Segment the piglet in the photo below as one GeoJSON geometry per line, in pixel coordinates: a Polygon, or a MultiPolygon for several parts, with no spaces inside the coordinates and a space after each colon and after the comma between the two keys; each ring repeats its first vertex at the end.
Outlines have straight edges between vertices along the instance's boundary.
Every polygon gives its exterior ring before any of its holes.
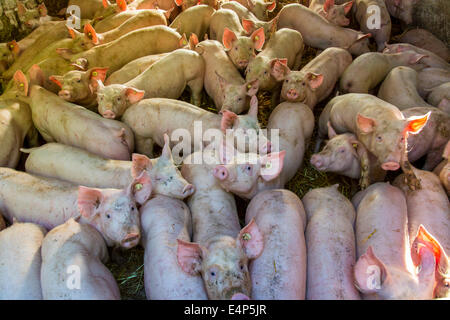
{"type": "Polygon", "coordinates": [[[307,217],[306,238],[308,265],[306,296],[308,300],[359,300],[360,296],[354,285],[352,272],[355,261],[355,239],[353,227],[356,213],[351,202],[340,193],[337,184],[329,187],[312,189],[302,198],[307,217]]]}
{"type": "Polygon", "coordinates": [[[42,257],[41,280],[43,298],[47,300],[120,300],[119,288],[112,274],[103,263],[107,262],[109,258],[107,247],[100,233],[90,225],[80,224],[72,218],[63,224],[51,230],[42,241],[42,257]]]}
{"type": "Polygon", "coordinates": [[[318,13],[326,19],[332,24],[344,27],[349,25],[350,21],[346,16],[350,11],[352,7],[354,1],[349,1],[342,4],[336,4],[334,0],[312,0],[309,5],[309,9],[310,9],[318,13]]]}
{"type": "Polygon", "coordinates": [[[290,191],[281,189],[262,191],[252,199],[247,208],[245,219],[246,224],[253,220],[258,224],[263,236],[264,250],[260,256],[251,262],[249,267],[252,284],[252,298],[258,300],[305,300],[306,272],[306,249],[304,231],[306,222],[305,213],[302,203],[298,197],[290,191]]]}
{"type": "Polygon", "coordinates": [[[426,68],[418,72],[418,91],[421,96],[425,99],[432,90],[437,87],[450,81],[450,69],[437,68],[431,67],[433,68],[426,68]]]}
{"type": "Polygon", "coordinates": [[[170,27],[175,29],[178,33],[182,34],[186,34],[186,38],[190,38],[192,34],[195,34],[199,39],[203,39],[205,35],[206,35],[210,25],[211,17],[215,12],[214,8],[208,5],[201,4],[187,9],[177,16],[170,25],[170,27]]]}
{"type": "Polygon", "coordinates": [[[427,102],[432,105],[440,109],[448,114],[450,114],[450,82],[446,82],[446,83],[441,84],[431,89],[427,97],[427,102]]]}
{"type": "Polygon", "coordinates": [[[450,64],[446,61],[437,55],[430,51],[407,43],[397,43],[395,44],[390,44],[386,46],[385,53],[399,53],[407,51],[412,51],[423,55],[424,57],[422,60],[423,64],[429,67],[434,68],[439,68],[449,70],[450,68],[450,64]]]}
{"type": "Polygon", "coordinates": [[[401,190],[386,183],[375,183],[365,190],[358,193],[354,196],[352,201],[357,211],[357,215],[355,227],[356,237],[357,260],[354,270],[355,285],[363,295],[365,299],[432,299],[435,282],[435,274],[436,262],[432,251],[426,248],[420,252],[417,258],[419,269],[415,268],[413,264],[408,232],[406,200],[401,190]]]}
{"type": "Polygon", "coordinates": [[[440,57],[446,61],[450,61],[450,49],[444,43],[428,30],[418,28],[414,28],[406,31],[395,39],[398,43],[408,43],[415,46],[432,52],[440,57]]]}
{"type": "Polygon", "coordinates": [[[31,223],[20,223],[16,221],[8,228],[0,232],[0,300],[42,300],[42,295],[40,274],[41,270],[41,245],[47,231],[41,226],[31,223]]]}
{"type": "Polygon", "coordinates": [[[263,0],[235,0],[238,2],[242,5],[246,7],[248,9],[259,19],[263,21],[267,21],[269,12],[273,12],[275,10],[277,2],[275,0],[273,1],[267,2],[263,0]]]}
{"type": "Polygon", "coordinates": [[[174,300],[178,299],[185,300],[205,300],[207,297],[200,275],[193,276],[184,272],[178,263],[177,256],[177,240],[189,242],[191,240],[192,228],[191,216],[188,206],[181,201],[162,196],[158,196],[153,198],[140,208],[142,232],[143,236],[142,243],[145,248],[144,263],[144,278],[146,295],[148,299],[165,300],[174,300]]]}
{"type": "Polygon", "coordinates": [[[440,179],[442,184],[446,190],[447,194],[450,195],[450,165],[449,161],[450,155],[450,142],[448,142],[444,150],[442,157],[445,158],[433,171],[440,179]]]}

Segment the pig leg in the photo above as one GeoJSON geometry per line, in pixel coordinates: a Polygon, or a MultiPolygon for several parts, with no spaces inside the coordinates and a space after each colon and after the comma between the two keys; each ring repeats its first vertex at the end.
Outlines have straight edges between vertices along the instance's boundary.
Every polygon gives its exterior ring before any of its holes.
{"type": "Polygon", "coordinates": [[[202,97],[203,83],[203,79],[204,78],[200,77],[199,78],[191,80],[192,81],[187,82],[187,87],[188,85],[191,90],[191,104],[193,104],[197,106],[201,106],[202,97]]]}
{"type": "Polygon", "coordinates": [[[135,139],[136,149],[137,153],[139,153],[147,156],[151,158],[153,157],[153,148],[154,142],[151,138],[147,138],[139,136],[135,134],[135,139]]]}

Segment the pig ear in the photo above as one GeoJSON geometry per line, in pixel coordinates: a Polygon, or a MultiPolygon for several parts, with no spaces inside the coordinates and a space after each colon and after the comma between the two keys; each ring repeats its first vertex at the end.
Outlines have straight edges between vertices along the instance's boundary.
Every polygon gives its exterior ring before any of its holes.
{"type": "Polygon", "coordinates": [[[129,87],[125,89],[125,94],[130,104],[134,104],[138,102],[143,99],[144,95],[145,95],[145,91],[136,89],[131,87],[129,87]]]}
{"type": "Polygon", "coordinates": [[[150,198],[152,190],[152,185],[151,180],[149,174],[145,171],[144,171],[131,183],[129,191],[131,192],[136,202],[140,205],[142,205],[150,198]]]}
{"type": "Polygon", "coordinates": [[[252,35],[250,36],[254,44],[254,48],[259,51],[262,50],[263,44],[264,46],[265,38],[264,29],[261,27],[252,33],[252,35]]]}
{"type": "Polygon", "coordinates": [[[152,168],[152,164],[150,159],[147,156],[135,153],[132,154],[131,175],[134,179],[135,178],[139,177],[147,168],[150,169],[152,168]]]}
{"type": "Polygon", "coordinates": [[[178,6],[182,6],[182,5],[184,1],[185,0],[174,0],[175,4],[178,6]]]}
{"type": "Polygon", "coordinates": [[[268,12],[272,12],[276,7],[276,1],[272,1],[274,2],[266,3],[266,7],[268,12]]]}
{"type": "Polygon", "coordinates": [[[257,94],[259,87],[259,80],[257,79],[255,80],[253,80],[246,83],[244,85],[246,88],[248,97],[249,96],[253,96],[257,94]]]}
{"type": "Polygon", "coordinates": [[[16,56],[18,56],[20,52],[20,47],[18,43],[14,40],[11,41],[7,43],[7,48],[16,56]]]}
{"type": "Polygon", "coordinates": [[[334,138],[337,134],[331,124],[329,120],[327,123],[328,132],[328,136],[330,140],[331,139],[334,138]]]}
{"type": "Polygon", "coordinates": [[[325,13],[329,11],[330,8],[334,6],[334,0],[326,0],[323,6],[323,9],[325,13]]]}
{"type": "Polygon", "coordinates": [[[170,139],[167,133],[165,133],[163,137],[164,137],[164,145],[162,149],[162,153],[160,159],[173,162],[172,154],[170,146],[170,139]]]}
{"type": "Polygon", "coordinates": [[[287,65],[287,59],[281,59],[275,58],[277,59],[272,59],[270,62],[271,70],[271,74],[277,81],[281,81],[290,73],[290,69],[287,65]]]}
{"type": "Polygon", "coordinates": [[[172,11],[176,8],[174,7],[169,8],[171,9],[166,10],[162,10],[164,15],[167,18],[165,19],[169,19],[172,13],[172,11]]]}
{"type": "Polygon", "coordinates": [[[227,129],[231,129],[232,128],[234,123],[238,117],[234,112],[228,110],[224,110],[220,112],[222,113],[221,125],[221,130],[225,133],[227,129]]]}
{"type": "Polygon", "coordinates": [[[201,271],[201,267],[203,256],[203,251],[204,251],[200,245],[196,243],[188,242],[178,239],[177,240],[178,245],[177,248],[177,259],[178,263],[183,271],[188,274],[195,276],[201,271]]]}
{"type": "Polygon", "coordinates": [[[255,119],[257,119],[258,113],[258,99],[256,95],[255,95],[251,97],[250,103],[250,107],[248,112],[247,115],[255,119]]]}
{"type": "Polygon", "coordinates": [[[421,255],[422,247],[426,247],[429,251],[433,253],[436,261],[436,266],[445,274],[447,268],[448,262],[448,258],[443,248],[439,242],[427,231],[423,225],[420,225],[416,236],[412,244],[411,252],[411,256],[414,264],[417,266],[421,264],[421,255]]]}
{"type": "Polygon", "coordinates": [[[99,82],[103,84],[104,80],[105,81],[108,69],[109,68],[94,68],[90,71],[89,80],[90,78],[90,83],[91,91],[94,92],[97,90],[97,85],[98,87],[99,82]]]}
{"type": "Polygon", "coordinates": [[[351,10],[353,3],[353,1],[349,1],[349,2],[344,3],[344,13],[347,14],[349,14],[347,13],[351,10]]]}
{"type": "Polygon", "coordinates": [[[249,9],[252,10],[254,8],[255,4],[252,0],[247,0],[247,4],[249,9]]]}
{"type": "Polygon", "coordinates": [[[99,40],[97,34],[95,30],[90,23],[86,23],[84,26],[84,35],[91,40],[94,45],[98,45],[99,44],[99,40]]]}
{"type": "Polygon", "coordinates": [[[53,82],[61,88],[62,88],[63,82],[63,76],[59,76],[55,75],[53,76],[51,76],[50,75],[49,80],[53,82]]]}
{"type": "Polygon", "coordinates": [[[226,50],[230,50],[232,47],[232,43],[237,40],[237,38],[234,32],[229,29],[225,27],[222,39],[223,44],[226,50]]]}
{"type": "Polygon", "coordinates": [[[102,0],[103,7],[106,8],[109,6],[109,1],[107,0],[102,0]]]}
{"type": "Polygon", "coordinates": [[[283,151],[275,153],[271,153],[263,156],[260,159],[261,166],[260,173],[261,177],[266,181],[271,181],[279,176],[283,168],[286,151],[283,151]]]}
{"type": "Polygon", "coordinates": [[[321,86],[323,82],[324,78],[325,77],[321,74],[317,74],[312,72],[308,72],[306,76],[308,80],[308,84],[312,90],[314,90],[321,86]]]}
{"type": "Polygon", "coordinates": [[[21,70],[17,70],[14,74],[13,79],[15,86],[24,96],[27,96],[28,94],[28,81],[25,75],[21,70]]]}
{"type": "Polygon", "coordinates": [[[355,42],[359,42],[358,41],[372,37],[372,34],[370,33],[366,33],[368,34],[358,34],[357,38],[355,42]]]}
{"type": "Polygon", "coordinates": [[[96,209],[98,209],[104,199],[103,195],[100,190],[86,187],[82,186],[79,186],[78,191],[78,197],[77,199],[78,209],[82,216],[89,220],[93,218],[96,214],[96,209]]]}
{"type": "Polygon", "coordinates": [[[28,72],[30,81],[28,82],[33,85],[36,84],[40,86],[43,86],[45,81],[44,79],[45,77],[43,72],[41,68],[36,64],[34,64],[29,70],[28,72]]]}
{"type": "Polygon", "coordinates": [[[188,43],[188,41],[185,33],[183,33],[183,34],[179,41],[179,47],[181,48],[185,47],[188,43]]]}
{"type": "Polygon", "coordinates": [[[354,269],[355,284],[359,291],[363,293],[373,293],[381,289],[382,284],[387,276],[386,269],[384,265],[375,255],[371,246],[369,246],[365,254],[362,255],[355,264],[354,269]]]}
{"type": "Polygon", "coordinates": [[[407,125],[405,129],[408,132],[412,134],[416,134],[420,132],[426,124],[431,114],[431,111],[426,114],[422,116],[416,116],[405,119],[407,120],[407,125]]]}
{"type": "Polygon", "coordinates": [[[429,56],[427,55],[419,54],[415,54],[410,58],[409,63],[412,64],[417,64],[424,58],[429,56]]]}
{"type": "Polygon", "coordinates": [[[127,10],[127,4],[126,0],[116,0],[117,8],[118,8],[118,12],[122,12],[127,10]]]}
{"type": "Polygon", "coordinates": [[[19,16],[23,16],[26,12],[26,9],[24,5],[19,0],[17,3],[17,8],[18,14],[19,16]]]}
{"type": "Polygon", "coordinates": [[[276,32],[277,28],[277,27],[279,16],[277,15],[276,17],[272,19],[269,23],[270,23],[270,33],[271,35],[276,32]]]}
{"type": "Polygon", "coordinates": [[[249,34],[254,30],[255,26],[254,22],[250,20],[246,19],[242,19],[242,25],[247,34],[249,34]]]}
{"type": "Polygon", "coordinates": [[[189,39],[189,48],[192,50],[194,50],[196,46],[199,42],[197,35],[194,33],[192,33],[189,39]]]}
{"type": "Polygon", "coordinates": [[[359,113],[358,112],[357,119],[357,125],[362,132],[364,133],[368,133],[372,132],[376,124],[375,120],[371,118],[367,117],[364,116],[359,113]]]}
{"type": "Polygon", "coordinates": [[[41,17],[43,17],[47,16],[48,12],[47,7],[46,9],[45,3],[43,3],[38,6],[38,9],[41,17]]]}
{"type": "Polygon", "coordinates": [[[245,252],[248,259],[255,259],[259,257],[262,253],[264,248],[264,240],[263,236],[258,227],[253,217],[252,219],[240,232],[237,239],[237,243],[242,246],[245,252]]]}

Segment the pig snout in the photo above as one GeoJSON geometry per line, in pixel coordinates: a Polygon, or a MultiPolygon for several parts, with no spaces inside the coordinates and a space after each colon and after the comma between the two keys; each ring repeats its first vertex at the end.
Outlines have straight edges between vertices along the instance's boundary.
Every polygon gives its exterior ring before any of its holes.
{"type": "Polygon", "coordinates": [[[61,90],[58,92],[58,96],[63,99],[67,101],[71,99],[71,93],[67,90],[61,90]]]}
{"type": "Polygon", "coordinates": [[[131,232],[133,233],[128,233],[125,237],[121,242],[121,246],[125,248],[131,248],[135,246],[139,243],[140,238],[140,234],[135,232],[131,232]]]}
{"type": "Polygon", "coordinates": [[[221,165],[220,165],[216,167],[215,167],[213,171],[213,175],[218,179],[223,181],[224,180],[228,177],[228,171],[225,166],[221,165]]]}
{"type": "Polygon", "coordinates": [[[395,171],[399,169],[400,167],[399,163],[394,162],[390,161],[388,162],[386,162],[381,165],[382,169],[388,171],[395,171]]]}
{"type": "Polygon", "coordinates": [[[299,95],[297,91],[294,89],[289,89],[286,94],[286,95],[288,99],[289,100],[293,100],[297,99],[299,95]]]}
{"type": "Polygon", "coordinates": [[[311,156],[310,162],[311,164],[320,171],[320,170],[324,170],[326,167],[325,159],[321,156],[319,154],[315,154],[311,156]]]}
{"type": "Polygon", "coordinates": [[[115,119],[116,116],[114,112],[110,110],[107,110],[103,112],[102,115],[104,118],[111,119],[115,119]]]}
{"type": "Polygon", "coordinates": [[[246,295],[242,293],[236,293],[232,296],[231,300],[250,300],[250,298],[246,295]]]}
{"type": "Polygon", "coordinates": [[[187,197],[191,195],[195,192],[195,187],[191,184],[187,184],[189,185],[186,185],[183,189],[182,193],[184,197],[187,197]]]}

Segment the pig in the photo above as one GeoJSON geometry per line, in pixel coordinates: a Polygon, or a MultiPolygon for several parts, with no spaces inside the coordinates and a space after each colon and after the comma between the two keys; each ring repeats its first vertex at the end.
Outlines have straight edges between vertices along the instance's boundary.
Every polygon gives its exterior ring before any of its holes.
{"type": "Polygon", "coordinates": [[[137,77],[144,71],[153,64],[170,53],[162,53],[160,54],[150,55],[139,58],[128,63],[124,66],[110,75],[104,83],[105,85],[116,84],[122,84],[127,82],[137,77]]]}
{"type": "Polygon", "coordinates": [[[450,195],[450,165],[448,159],[449,161],[450,155],[450,143],[448,142],[445,148],[442,156],[444,159],[433,171],[440,179],[440,180],[442,184],[446,190],[447,194],[450,195]]]}
{"type": "Polygon", "coordinates": [[[268,20],[268,15],[269,13],[274,11],[276,7],[276,1],[267,2],[263,0],[235,0],[245,7],[251,11],[259,20],[266,21],[268,20]]]}
{"type": "Polygon", "coordinates": [[[69,0],[68,7],[73,6],[78,6],[80,9],[81,19],[92,19],[105,13],[108,11],[111,11],[107,13],[113,14],[116,9],[111,5],[110,5],[108,1],[98,0],[69,0]],[[113,8],[114,10],[110,10],[113,8]]]}
{"type": "Polygon", "coordinates": [[[382,51],[385,47],[385,44],[390,40],[392,27],[390,15],[387,8],[384,0],[356,0],[355,5],[356,5],[355,16],[360,26],[362,32],[369,33],[372,35],[377,45],[378,51],[382,51]]]}
{"type": "Polygon", "coordinates": [[[386,46],[385,53],[398,53],[408,51],[413,51],[424,56],[422,60],[423,64],[429,67],[434,68],[439,68],[443,69],[450,70],[450,64],[446,61],[437,55],[432,52],[427,50],[410,44],[404,43],[399,43],[395,44],[391,44],[386,46]]]}
{"type": "Polygon", "coordinates": [[[287,65],[280,64],[276,71],[274,69],[273,76],[278,81],[283,81],[281,93],[281,99],[292,102],[301,102],[313,109],[315,105],[329,96],[334,88],[338,79],[352,62],[352,58],[350,54],[347,50],[339,48],[327,48],[299,71],[291,71],[287,65]]]}
{"type": "Polygon", "coordinates": [[[450,61],[450,49],[440,40],[428,30],[417,28],[408,30],[394,39],[400,43],[408,43],[415,46],[432,52],[440,57],[447,62],[450,61]]]}
{"type": "MultiPolygon", "coordinates": [[[[122,118],[123,122],[132,128],[135,136],[137,151],[148,156],[152,156],[154,142],[162,147],[164,134],[167,133],[175,141],[179,139],[180,135],[178,129],[185,129],[189,131],[189,142],[182,144],[183,157],[189,156],[192,145],[196,151],[200,148],[202,143],[205,147],[211,141],[204,141],[202,136],[198,137],[195,131],[197,121],[201,124],[201,128],[203,132],[211,131],[215,130],[220,137],[228,132],[234,135],[242,135],[245,140],[244,146],[238,146],[243,153],[249,148],[253,148],[261,153],[266,153],[271,151],[271,144],[260,129],[257,118],[258,108],[258,102],[256,97],[253,97],[250,109],[247,115],[239,115],[227,110],[223,111],[222,115],[215,114],[207,111],[185,102],[171,99],[156,98],[143,100],[127,109],[122,118]]],[[[179,145],[176,154],[179,155],[179,145]]],[[[181,137],[185,134],[181,132],[181,137]]]]}
{"type": "Polygon", "coordinates": [[[97,106],[96,95],[95,91],[99,82],[96,81],[105,81],[108,68],[92,68],[86,71],[73,70],[61,76],[57,75],[50,76],[49,80],[53,82],[62,89],[58,92],[58,96],[66,101],[87,107],[93,111],[95,111],[97,106]]]}
{"type": "Polygon", "coordinates": [[[196,5],[196,6],[189,8],[176,17],[174,21],[169,26],[174,29],[181,34],[186,34],[187,38],[190,38],[191,34],[196,34],[198,38],[203,39],[205,35],[206,35],[210,25],[211,17],[215,11],[213,7],[206,5],[196,5]]]}
{"type": "Polygon", "coordinates": [[[220,42],[213,40],[206,40],[201,42],[195,47],[195,51],[199,53],[205,60],[205,75],[204,84],[206,92],[214,101],[215,105],[218,110],[229,110],[237,114],[239,114],[247,110],[247,97],[253,96],[257,93],[259,86],[258,80],[255,80],[246,82],[242,77],[224,50],[220,42]]]}
{"type": "MultiPolygon", "coordinates": [[[[103,157],[118,160],[130,160],[130,154],[134,149],[134,138],[131,129],[126,125],[120,122],[113,120],[104,118],[97,114],[82,107],[66,101],[46,90],[38,85],[34,85],[28,90],[27,80],[24,74],[19,71],[18,73],[19,83],[24,85],[25,90],[21,92],[22,96],[21,99],[28,103],[31,109],[33,122],[36,128],[41,134],[45,141],[50,142],[58,142],[69,145],[82,148],[103,157]]],[[[36,69],[36,74],[35,78],[39,78],[39,70],[36,69]]]]}
{"type": "Polygon", "coordinates": [[[414,243],[418,241],[422,244],[422,240],[431,244],[432,251],[436,253],[436,280],[435,297],[439,298],[444,297],[450,298],[450,290],[449,286],[450,278],[450,265],[446,253],[450,252],[450,203],[447,195],[438,178],[434,173],[413,168],[415,173],[419,178],[423,186],[422,190],[411,191],[405,186],[404,177],[401,175],[396,178],[393,184],[398,187],[404,192],[406,199],[408,211],[408,228],[411,245],[415,250],[414,243]]]}
{"type": "Polygon", "coordinates": [[[41,20],[43,23],[47,17],[48,18],[47,14],[47,10],[45,4],[43,3],[32,9],[27,9],[23,3],[17,0],[17,13],[19,20],[22,24],[28,28],[34,30],[41,24],[41,20]]]}
{"type": "Polygon", "coordinates": [[[332,24],[343,27],[350,25],[350,20],[346,16],[350,11],[353,5],[353,1],[349,1],[342,4],[335,4],[335,0],[312,0],[309,5],[309,9],[310,9],[322,16],[332,24]]]}
{"type": "Polygon", "coordinates": [[[8,228],[0,232],[0,300],[42,300],[42,295],[40,275],[41,269],[41,245],[47,231],[41,226],[31,223],[20,223],[16,221],[8,228]]]}
{"type": "Polygon", "coordinates": [[[402,163],[406,162],[406,142],[409,135],[418,134],[425,126],[430,116],[431,112],[417,116],[406,118],[398,108],[376,97],[366,94],[346,94],[334,98],[328,103],[319,118],[319,137],[325,137],[328,132],[328,121],[336,133],[353,133],[357,138],[378,160],[383,170],[390,170],[394,171],[399,169],[402,163]]]}
{"type": "Polygon", "coordinates": [[[238,2],[236,1],[229,1],[221,4],[220,8],[225,9],[229,9],[235,12],[238,16],[240,21],[245,25],[244,28],[249,35],[261,27],[264,29],[265,41],[265,47],[267,45],[267,41],[269,40],[271,36],[276,30],[277,21],[277,17],[276,17],[269,21],[262,21],[257,18],[252,12],[238,2]]]}
{"type": "Polygon", "coordinates": [[[244,70],[247,66],[250,60],[255,57],[254,50],[261,51],[265,41],[264,29],[260,28],[256,30],[248,37],[246,35],[246,31],[240,24],[238,15],[234,11],[227,9],[220,9],[211,16],[210,29],[210,39],[217,40],[222,43],[230,59],[239,70],[244,70]]]}
{"type": "Polygon", "coordinates": [[[218,1],[216,0],[175,0],[176,5],[182,8],[182,11],[184,11],[192,7],[202,5],[207,5],[215,9],[217,9],[218,5],[218,1]]]}
{"type": "Polygon", "coordinates": [[[385,3],[388,10],[391,16],[392,16],[399,19],[407,25],[411,24],[413,21],[413,11],[415,4],[419,1],[417,0],[386,0],[385,3]]]}
{"type": "Polygon", "coordinates": [[[396,299],[400,300],[407,299],[432,299],[435,280],[435,269],[436,265],[433,252],[426,248],[421,253],[417,263],[422,267],[418,271],[413,265],[410,243],[409,243],[406,200],[401,190],[387,183],[376,183],[355,195],[352,200],[357,212],[355,226],[357,261],[354,267],[355,286],[363,295],[364,299],[396,299]]]}
{"type": "Polygon", "coordinates": [[[179,49],[172,52],[165,57],[153,64],[137,77],[123,84],[113,84],[106,86],[99,82],[97,88],[97,94],[98,110],[101,115],[106,118],[111,119],[121,118],[125,111],[132,105],[137,103],[144,98],[170,98],[175,99],[179,98],[187,85],[191,90],[191,102],[200,107],[202,95],[205,65],[203,58],[195,51],[183,49],[179,49]],[[171,74],[173,76],[167,79],[167,74],[171,74]]]}
{"type": "Polygon", "coordinates": [[[142,231],[142,243],[145,248],[144,261],[144,278],[146,297],[153,300],[206,300],[207,296],[203,284],[202,279],[200,275],[191,275],[183,271],[178,263],[177,254],[177,250],[178,240],[190,242],[192,231],[192,224],[190,211],[186,204],[179,200],[173,199],[163,196],[156,196],[147,202],[144,206],[140,208],[142,231]]]}
{"type": "MultiPolygon", "coordinates": [[[[194,153],[186,158],[181,170],[183,176],[196,187],[196,193],[187,200],[193,218],[193,243],[178,239],[177,252],[177,259],[180,266],[183,271],[193,276],[201,273],[208,298],[212,300],[237,299],[248,299],[251,294],[252,286],[247,262],[260,256],[264,248],[263,236],[254,220],[241,229],[238,218],[236,205],[233,195],[227,192],[220,187],[211,173],[211,168],[209,160],[202,164],[193,164],[194,153]]],[[[213,163],[216,152],[209,150],[209,152],[198,152],[200,156],[208,159],[213,156],[213,163]]]]}
{"type": "Polygon", "coordinates": [[[249,63],[245,71],[246,81],[249,81],[257,79],[259,83],[259,89],[264,90],[273,91],[277,85],[277,80],[274,76],[279,69],[281,64],[285,64],[290,68],[297,70],[300,66],[304,48],[303,39],[300,33],[295,30],[285,28],[277,31],[271,36],[264,49],[253,59],[249,63]]]}
{"type": "Polygon", "coordinates": [[[23,145],[26,137],[30,141],[37,143],[37,132],[32,122],[30,106],[16,99],[10,100],[0,100],[0,139],[1,143],[0,154],[0,167],[4,167],[15,168],[19,162],[20,158],[20,154],[19,150],[23,145]]]}
{"type": "Polygon", "coordinates": [[[313,189],[306,194],[302,200],[306,213],[307,221],[305,237],[307,249],[307,281],[306,296],[308,300],[359,300],[360,296],[354,285],[352,272],[355,261],[356,252],[354,231],[353,227],[356,216],[355,210],[351,202],[338,191],[338,184],[329,187],[313,189]]]}
{"type": "Polygon", "coordinates": [[[168,52],[172,51],[181,47],[186,40],[174,30],[166,26],[153,26],[142,28],[128,33],[117,39],[106,44],[96,46],[84,52],[73,55],[64,50],[60,50],[59,53],[63,58],[68,60],[72,63],[75,63],[84,69],[94,67],[108,67],[108,73],[110,74],[119,69],[129,62],[136,59],[147,55],[168,52]],[[122,50],[128,47],[133,48],[133,50],[122,50]]]}
{"type": "Polygon", "coordinates": [[[109,258],[107,247],[100,233],[92,226],[79,223],[72,218],[66,222],[49,231],[42,242],[42,260],[41,277],[42,295],[44,300],[120,300],[120,294],[118,286],[112,274],[103,263],[107,262],[109,258]],[[73,280],[74,272],[80,277],[77,283],[73,280]]]}
{"type": "Polygon", "coordinates": [[[364,54],[356,58],[344,71],[340,80],[340,91],[347,93],[369,93],[369,91],[375,88],[388,74],[392,69],[398,66],[407,66],[419,71],[427,66],[421,63],[425,56],[411,51],[405,51],[407,52],[388,54],[386,53],[372,52],[364,54]]]}
{"type": "Polygon", "coordinates": [[[305,211],[299,198],[291,191],[280,189],[262,191],[252,199],[247,208],[245,218],[246,224],[254,219],[263,236],[264,250],[260,256],[250,262],[249,269],[252,285],[251,298],[257,300],[305,300],[307,256],[304,232],[306,223],[305,211]]]}
{"type": "Polygon", "coordinates": [[[368,187],[372,182],[383,181],[387,172],[382,170],[376,159],[356,137],[354,134],[350,133],[337,134],[331,126],[328,127],[328,135],[329,139],[321,152],[311,155],[310,163],[319,171],[324,172],[333,172],[354,179],[359,179],[360,186],[364,189],[368,187]]]}
{"type": "Polygon", "coordinates": [[[427,98],[427,96],[432,89],[445,83],[450,82],[450,70],[447,70],[439,68],[426,68],[418,72],[418,92],[423,98],[427,98]]]}
{"type": "Polygon", "coordinates": [[[97,33],[94,27],[90,23],[84,24],[84,41],[86,50],[90,49],[97,45],[108,43],[130,32],[138,29],[156,25],[166,25],[167,23],[166,17],[158,11],[152,10],[140,10],[137,14],[132,17],[128,19],[119,26],[118,27],[103,33],[97,33]]]}
{"type": "Polygon", "coordinates": [[[21,149],[21,152],[30,153],[25,163],[26,173],[67,181],[76,185],[81,185],[93,188],[105,188],[124,189],[144,171],[148,173],[152,182],[152,193],[180,199],[190,196],[196,190],[181,175],[174,163],[169,145],[169,139],[165,137],[166,142],[160,157],[155,159],[150,159],[144,155],[132,154],[132,161],[122,161],[105,159],[83,150],[57,143],[49,143],[37,148],[27,149],[21,149]],[[64,156],[63,161],[60,156],[64,156]]]}
{"type": "Polygon", "coordinates": [[[447,82],[430,89],[430,93],[428,94],[427,101],[430,104],[436,107],[449,114],[450,114],[450,82],[447,82]]]}
{"type": "Polygon", "coordinates": [[[386,77],[379,89],[377,97],[396,106],[401,110],[407,109],[413,107],[434,107],[424,101],[417,91],[417,82],[418,74],[413,68],[402,66],[393,68],[386,77]]]}
{"type": "Polygon", "coordinates": [[[0,43],[0,72],[2,73],[6,71],[14,62],[19,56],[21,51],[21,50],[18,43],[14,40],[6,43],[0,43]]]}
{"type": "Polygon", "coordinates": [[[131,248],[137,245],[140,237],[138,211],[135,204],[145,204],[151,193],[151,182],[149,176],[144,172],[123,190],[117,189],[94,189],[75,185],[55,179],[43,178],[7,168],[0,168],[0,208],[8,221],[12,222],[14,218],[24,222],[34,222],[46,228],[51,229],[66,222],[70,218],[81,216],[80,223],[89,224],[99,231],[109,246],[120,246],[124,248],[131,248]]]}
{"type": "Polygon", "coordinates": [[[359,55],[370,51],[368,45],[368,38],[371,34],[365,34],[348,28],[344,28],[330,24],[326,19],[310,9],[302,5],[293,3],[284,6],[278,14],[278,29],[285,28],[291,28],[300,32],[304,39],[305,44],[314,48],[325,49],[329,47],[338,47],[346,49],[353,55],[359,55]]]}
{"type": "Polygon", "coordinates": [[[450,138],[450,133],[448,129],[450,126],[450,116],[442,111],[433,107],[416,107],[403,110],[402,112],[405,118],[417,117],[430,112],[429,122],[422,130],[419,134],[409,136],[407,140],[408,159],[413,162],[421,158],[426,155],[426,159],[422,169],[427,170],[431,170],[437,166],[441,160],[441,156],[447,142],[450,138]]]}

